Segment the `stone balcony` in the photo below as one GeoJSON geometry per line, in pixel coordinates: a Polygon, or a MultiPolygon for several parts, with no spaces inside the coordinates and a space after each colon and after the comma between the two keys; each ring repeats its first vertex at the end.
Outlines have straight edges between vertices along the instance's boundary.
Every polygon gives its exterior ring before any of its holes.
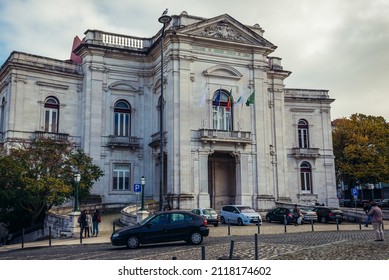
{"type": "Polygon", "coordinates": [[[43,131],[35,131],[33,134],[33,138],[36,139],[42,138],[46,138],[59,142],[64,142],[69,141],[69,134],[61,133],[55,133],[43,131]]]}
{"type": "MultiPolygon", "coordinates": [[[[151,138],[152,138],[150,144],[149,142],[149,146],[155,149],[156,148],[160,146],[160,132],[158,132],[153,134],[152,133],[151,138]]],[[[163,145],[166,145],[167,141],[167,133],[168,132],[164,131],[163,136],[163,145]]]]}
{"type": "Polygon", "coordinates": [[[251,132],[245,131],[223,131],[211,129],[202,129],[198,130],[198,139],[204,144],[209,142],[212,143],[235,143],[244,145],[253,143],[252,142],[251,136],[251,132]]]}
{"type": "Polygon", "coordinates": [[[111,147],[112,149],[117,148],[123,148],[138,149],[142,147],[141,142],[141,138],[130,136],[127,137],[110,135],[110,136],[107,137],[107,146],[111,147]]]}
{"type": "Polygon", "coordinates": [[[320,156],[319,149],[320,148],[292,148],[292,155],[296,158],[316,158],[320,156]]]}

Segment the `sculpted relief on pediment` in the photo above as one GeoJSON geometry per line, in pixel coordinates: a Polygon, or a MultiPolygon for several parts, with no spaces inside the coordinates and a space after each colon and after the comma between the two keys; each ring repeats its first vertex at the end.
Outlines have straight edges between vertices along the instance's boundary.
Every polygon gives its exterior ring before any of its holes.
{"type": "Polygon", "coordinates": [[[203,30],[199,32],[199,35],[207,37],[212,37],[214,38],[227,40],[245,43],[249,43],[250,42],[246,39],[237,31],[229,24],[226,22],[222,21],[211,25],[205,26],[203,30]]]}

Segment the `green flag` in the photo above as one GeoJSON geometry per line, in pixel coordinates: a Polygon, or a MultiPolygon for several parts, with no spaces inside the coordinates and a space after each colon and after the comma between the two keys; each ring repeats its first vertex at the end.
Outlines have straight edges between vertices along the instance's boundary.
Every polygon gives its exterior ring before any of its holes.
{"type": "Polygon", "coordinates": [[[248,98],[246,102],[246,106],[249,106],[250,104],[254,104],[255,96],[255,89],[254,91],[248,98]]]}

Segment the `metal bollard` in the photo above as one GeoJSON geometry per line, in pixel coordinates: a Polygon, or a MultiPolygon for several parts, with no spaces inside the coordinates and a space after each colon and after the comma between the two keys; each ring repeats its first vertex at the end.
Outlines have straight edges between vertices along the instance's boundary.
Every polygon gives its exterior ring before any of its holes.
{"type": "Polygon", "coordinates": [[[258,220],[257,227],[257,233],[260,234],[260,223],[258,220]]]}
{"type": "Polygon", "coordinates": [[[339,221],[337,217],[336,219],[337,231],[339,231],[339,221]]]}
{"type": "Polygon", "coordinates": [[[51,247],[51,226],[49,226],[49,247],[51,247]]]}
{"type": "Polygon", "coordinates": [[[314,229],[313,220],[311,220],[311,231],[314,232],[314,229]]]}
{"type": "Polygon", "coordinates": [[[228,235],[230,235],[230,220],[228,218],[228,235]]]}
{"type": "Polygon", "coordinates": [[[24,240],[25,230],[23,227],[22,232],[22,245],[21,245],[23,249],[24,247],[24,240]]]}
{"type": "Polygon", "coordinates": [[[83,234],[81,230],[80,232],[80,244],[82,244],[82,238],[83,240],[82,234],[83,234]]]}
{"type": "Polygon", "coordinates": [[[255,260],[258,260],[259,259],[258,254],[258,234],[255,234],[255,260]]]}
{"type": "Polygon", "coordinates": [[[363,230],[362,229],[361,216],[360,218],[359,216],[359,230],[363,230]]]}
{"type": "Polygon", "coordinates": [[[284,230],[285,234],[287,231],[287,227],[285,226],[287,226],[287,222],[286,215],[284,215],[284,230]]]}
{"type": "Polygon", "coordinates": [[[204,260],[206,259],[205,250],[205,246],[202,246],[201,249],[201,259],[204,260]]]}
{"type": "Polygon", "coordinates": [[[113,232],[115,232],[116,228],[115,227],[116,225],[114,221],[113,224],[113,232]]]}
{"type": "Polygon", "coordinates": [[[235,241],[231,240],[230,247],[229,259],[232,260],[233,256],[234,248],[234,242],[235,241]]]}

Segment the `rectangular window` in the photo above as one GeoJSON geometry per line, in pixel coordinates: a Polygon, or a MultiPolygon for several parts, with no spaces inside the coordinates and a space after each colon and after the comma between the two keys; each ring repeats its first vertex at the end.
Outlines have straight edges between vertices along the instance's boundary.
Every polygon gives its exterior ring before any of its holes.
{"type": "Polygon", "coordinates": [[[129,114],[125,113],[120,113],[116,112],[115,115],[115,136],[122,136],[126,137],[129,136],[129,114]]]}
{"type": "Polygon", "coordinates": [[[57,133],[57,125],[58,127],[57,121],[58,123],[57,109],[46,108],[45,111],[45,130],[46,132],[57,133]]]}
{"type": "Polygon", "coordinates": [[[301,148],[308,148],[308,130],[306,129],[300,129],[298,130],[299,146],[301,148]]]}
{"type": "Polygon", "coordinates": [[[123,190],[127,191],[130,190],[130,169],[131,165],[129,164],[114,164],[113,169],[113,190],[123,190]]]}
{"type": "Polygon", "coordinates": [[[221,106],[216,107],[215,105],[213,108],[213,129],[217,130],[221,130],[232,131],[232,123],[231,110],[227,111],[225,107],[221,106]]]}
{"type": "Polygon", "coordinates": [[[301,172],[301,190],[304,192],[311,192],[311,176],[310,172],[301,172]]]}

